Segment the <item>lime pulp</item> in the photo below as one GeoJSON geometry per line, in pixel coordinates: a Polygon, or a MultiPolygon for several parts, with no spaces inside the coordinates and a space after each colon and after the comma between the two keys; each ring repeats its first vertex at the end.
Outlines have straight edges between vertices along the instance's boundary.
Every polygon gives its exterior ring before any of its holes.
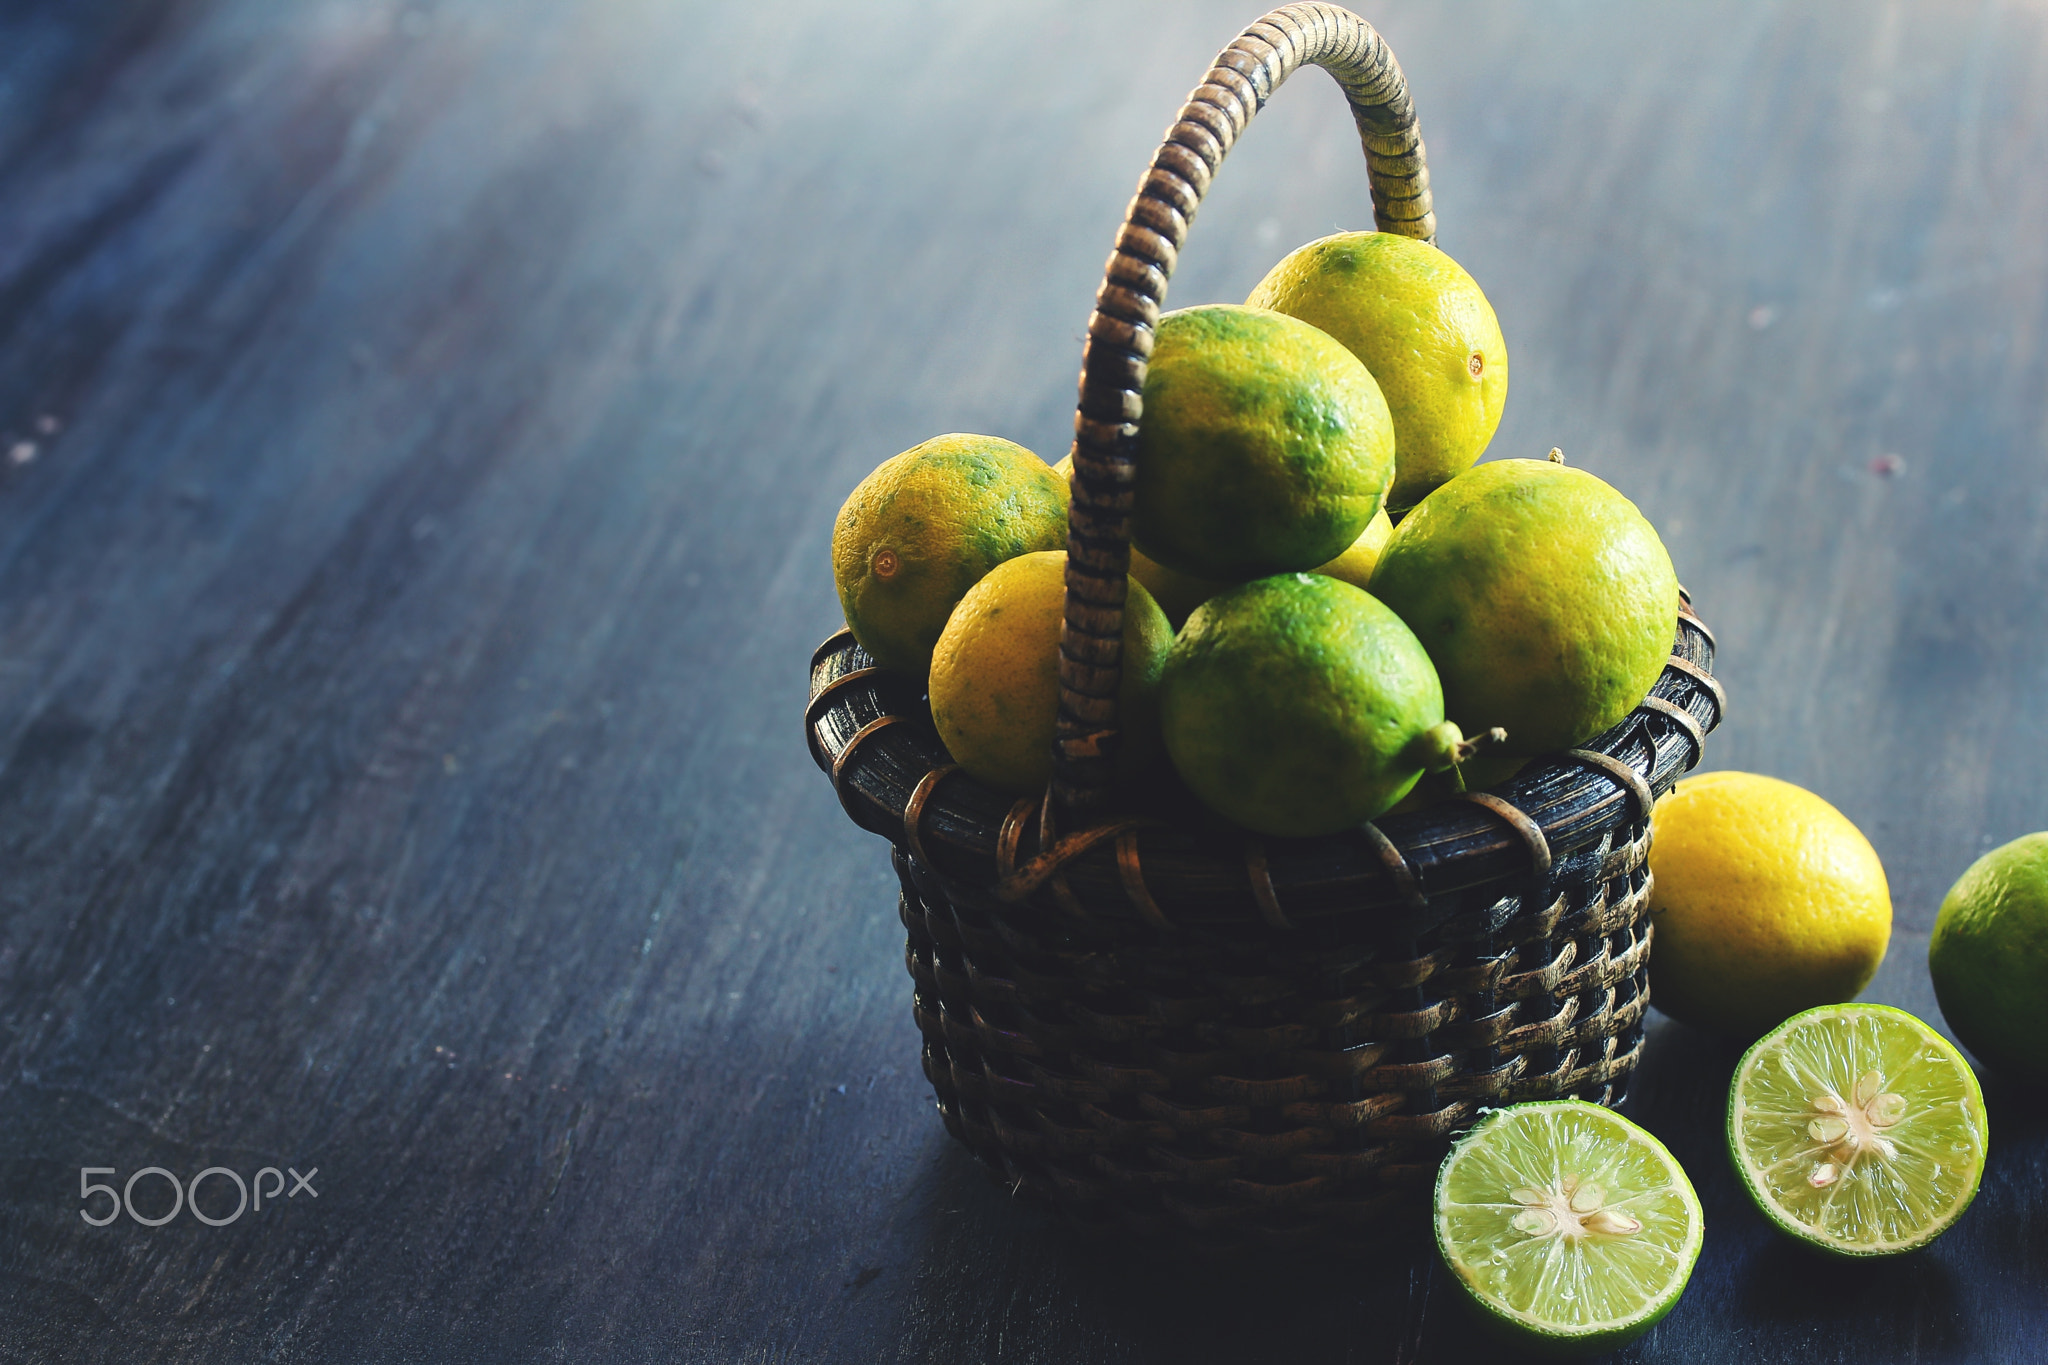
{"type": "Polygon", "coordinates": [[[1477,1305],[1511,1335],[1556,1349],[1608,1350],[1646,1331],[1678,1301],[1700,1252],[1703,1222],[1701,1206],[1682,1168],[1656,1138],[1616,1113],[1580,1100],[1523,1104],[1491,1113],[1457,1143],[1439,1171],[1435,1205],[1436,1239],[1443,1261],[1477,1305]]]}
{"type": "Polygon", "coordinates": [[[1733,1077],[1728,1110],[1728,1141],[1732,1161],[1761,1212],[1781,1231],[1825,1250],[1850,1257],[1907,1251],[1930,1242],[1959,1218],[1978,1191],[1989,1133],[1980,1088],[1962,1054],[1925,1023],[1901,1010],[1869,1003],[1821,1006],[1792,1017],[1755,1044],[1744,1056],[1733,1077]]]}

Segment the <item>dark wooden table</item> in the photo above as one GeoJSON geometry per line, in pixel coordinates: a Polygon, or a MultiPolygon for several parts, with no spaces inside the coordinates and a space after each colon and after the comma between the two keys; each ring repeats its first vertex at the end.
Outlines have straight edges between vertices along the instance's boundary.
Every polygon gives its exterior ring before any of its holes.
{"type": "MultiPolygon", "coordinates": [[[[1083,320],[1123,202],[1177,103],[1255,4],[709,6],[646,0],[44,0],[0,14],[0,1357],[8,1361],[1461,1361],[1487,1351],[1428,1257],[1397,1245],[1374,1262],[1201,1269],[1160,1253],[1079,1245],[1012,1204],[941,1131],[919,1072],[886,848],[845,821],[798,737],[808,650],[838,623],[825,551],[839,500],[879,460],[939,431],[983,430],[1063,453],[1083,320]],[[318,1173],[230,1223],[85,1224],[80,1169],[318,1173]]],[[[1447,247],[1490,291],[1513,350],[1513,393],[1494,453],[1565,451],[1645,507],[1720,640],[1733,711],[1709,759],[1817,789],[1868,832],[1892,874],[1898,926],[1874,995],[1934,1016],[1923,951],[1941,891],[1979,851],[2048,823],[2048,596],[2048,14],[2037,4],[1387,0],[1373,10],[1418,95],[1447,247]]],[[[1734,1186],[1717,1133],[1733,1050],[1659,1017],[1631,1109],[1692,1171],[1708,1210],[1707,1247],[1687,1299],[1628,1358],[1650,1361],[2016,1361],[2048,1358],[2048,1116],[1993,1085],[1994,1149],[1978,1205],[1928,1252],[1875,1266],[1822,1265],[1773,1237],[1734,1186]]],[[[1369,221],[1362,162],[1335,86],[1305,72],[1246,136],[1196,225],[1173,301],[1233,300],[1299,241],[1369,221]]],[[[143,1217],[172,1207],[160,1175],[133,1186],[143,1217]]],[[[224,1219],[235,1188],[212,1175],[200,1208],[224,1219]]]]}

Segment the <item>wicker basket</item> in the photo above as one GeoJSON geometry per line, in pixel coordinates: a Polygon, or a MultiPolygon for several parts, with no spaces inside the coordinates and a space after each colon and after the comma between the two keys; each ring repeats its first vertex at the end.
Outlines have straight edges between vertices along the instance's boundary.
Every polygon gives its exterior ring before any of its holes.
{"type": "Polygon", "coordinates": [[[1587,746],[1533,762],[1512,782],[1325,838],[1262,841],[1180,802],[1141,811],[1112,809],[1109,781],[1140,389],[1168,278],[1201,193],[1251,115],[1299,65],[1325,66],[1345,89],[1362,135],[1379,229],[1434,240],[1423,150],[1402,73],[1380,37],[1354,14],[1305,3],[1270,13],[1224,50],[1169,132],[1132,202],[1089,325],[1077,422],[1058,755],[1050,792],[1013,802],[953,767],[915,684],[879,669],[844,630],[813,655],[806,739],[853,821],[893,841],[924,1065],[946,1125],[1013,1188],[1090,1227],[1260,1245],[1356,1242],[1423,1197],[1450,1135],[1487,1105],[1568,1096],[1615,1103],[1639,1057],[1647,999],[1648,814],[1656,796],[1693,765],[1724,710],[1709,633],[1684,603],[1670,665],[1638,710],[1587,746]]]}

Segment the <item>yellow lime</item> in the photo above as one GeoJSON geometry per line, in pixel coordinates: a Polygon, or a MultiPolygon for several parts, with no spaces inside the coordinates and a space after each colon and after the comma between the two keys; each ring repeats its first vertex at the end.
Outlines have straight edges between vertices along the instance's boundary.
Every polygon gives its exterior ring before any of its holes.
{"type": "Polygon", "coordinates": [[[996,565],[1028,551],[1060,549],[1065,545],[1068,488],[1034,453],[1014,443],[988,436],[953,434],[933,438],[883,463],[856,487],[839,512],[833,534],[833,568],[843,614],[856,639],[882,666],[924,679],[930,666],[932,649],[957,601],[996,565]]]}
{"type": "Polygon", "coordinates": [[[1373,573],[1372,592],[1406,620],[1428,651],[1442,680],[1448,715],[1469,735],[1504,727],[1504,755],[1530,756],[1578,745],[1627,716],[1657,680],[1671,651],[1678,611],[1678,584],[1668,555],[1652,526],[1626,498],[1592,474],[1547,461],[1516,459],[1482,464],[1433,492],[1398,524],[1373,573]]]}
{"type": "Polygon", "coordinates": [[[1133,522],[1133,540],[1151,559],[1183,573],[1225,581],[1314,568],[1350,547],[1380,508],[1393,468],[1393,427],[1376,382],[1351,353],[1318,329],[1283,314],[1231,305],[1213,305],[1171,312],[1160,319],[1144,389],[1133,522]]]}
{"type": "Polygon", "coordinates": [[[1651,963],[1652,1002],[1675,1017],[1738,1038],[1754,1038],[1792,1015],[1815,1006],[1850,1000],[1868,984],[1886,952],[1893,915],[1888,883],[1878,856],[1856,826],[1818,795],[1777,779],[1743,772],[1715,772],[1682,780],[1653,812],[1651,915],[1655,934],[1651,963]]]}
{"type": "Polygon", "coordinates": [[[1443,251],[1419,241],[1394,234],[1350,232],[1324,238],[1297,249],[1276,265],[1252,292],[1246,303],[1296,316],[1336,338],[1362,360],[1378,382],[1394,422],[1396,475],[1388,501],[1403,510],[1473,464],[1489,443],[1500,421],[1508,385],[1507,353],[1495,313],[1473,278],[1443,251]]]}
{"type": "MultiPolygon", "coordinates": [[[[936,729],[955,761],[974,776],[1000,789],[1021,794],[1043,790],[1050,778],[1059,699],[1058,652],[1064,601],[1066,553],[1054,551],[1024,554],[998,565],[960,600],[937,643],[930,672],[930,703],[936,729]]],[[[1126,778],[1138,775],[1159,753],[1157,695],[1161,669],[1174,635],[1162,612],[1141,584],[1132,583],[1124,607],[1123,659],[1118,718],[1122,737],[1117,770],[1126,778]]]]}
{"type": "Polygon", "coordinates": [[[1865,1257],[1912,1250],[1934,1240],[1964,1213],[1979,1188],[1990,1133],[1980,1088],[1962,1054],[1924,1022],[1901,1010],[1875,1004],[1835,1004],[1810,1009],[1786,1020],[1747,1051],[1731,1080],[1726,1136],[1732,1162],[1756,1206],[1780,1231],[1835,1255],[1865,1257]]]}
{"type": "Polygon", "coordinates": [[[1423,772],[1446,769],[1463,753],[1457,728],[1444,721],[1441,691],[1427,656],[1406,626],[1370,594],[1331,577],[1296,573],[1265,578],[1220,593],[1195,610],[1171,648],[1161,685],[1160,714],[1166,748],[1182,778],[1213,810],[1253,830],[1274,835],[1318,835],[1345,829],[1388,809],[1412,787],[1423,772]]]}
{"type": "Polygon", "coordinates": [[[1393,532],[1393,524],[1384,507],[1376,514],[1355,542],[1340,554],[1316,568],[1315,572],[1339,579],[1362,589],[1369,588],[1371,576],[1384,549],[1393,532]]]}
{"type": "Polygon", "coordinates": [[[2032,833],[1993,850],[1974,862],[1949,891],[1940,908],[1929,947],[1928,965],[1943,1015],[1959,1039],[1995,1071],[2025,1085],[2048,1086],[2048,833],[2032,833]]]}

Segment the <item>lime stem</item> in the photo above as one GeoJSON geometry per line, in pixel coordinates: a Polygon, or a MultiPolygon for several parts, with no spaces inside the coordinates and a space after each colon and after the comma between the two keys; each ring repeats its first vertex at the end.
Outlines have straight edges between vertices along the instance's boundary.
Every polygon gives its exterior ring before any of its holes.
{"type": "Polygon", "coordinates": [[[1504,742],[1508,736],[1504,728],[1496,726],[1476,736],[1461,740],[1453,747],[1452,764],[1456,766],[1468,761],[1484,749],[1504,742]]]}

